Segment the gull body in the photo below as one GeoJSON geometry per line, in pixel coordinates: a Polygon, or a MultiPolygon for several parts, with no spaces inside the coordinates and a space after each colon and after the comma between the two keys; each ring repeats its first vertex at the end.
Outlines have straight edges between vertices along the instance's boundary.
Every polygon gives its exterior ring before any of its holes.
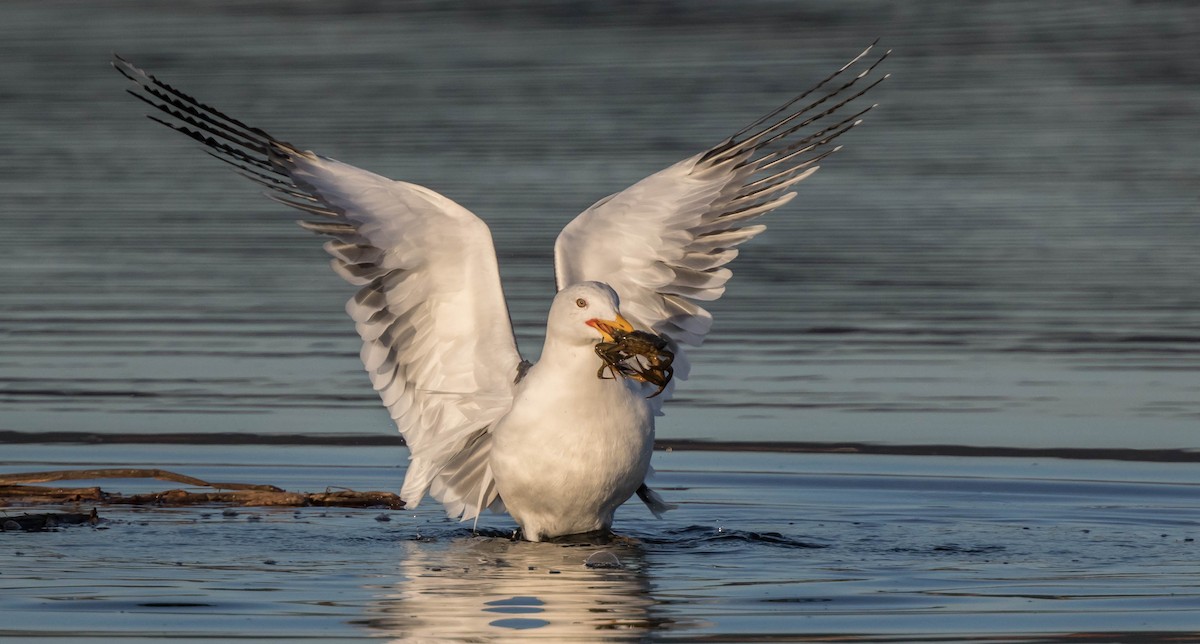
{"type": "Polygon", "coordinates": [[[491,465],[506,509],[522,527],[524,536],[531,540],[610,529],[614,511],[634,494],[647,477],[654,441],[654,413],[641,385],[625,378],[597,378],[596,333],[585,324],[589,318],[620,319],[615,291],[605,284],[589,282],[566,288],[553,299],[542,355],[518,385],[512,408],[495,426],[491,465]],[[588,303],[584,308],[574,304],[578,300],[588,303]]]}
{"type": "Polygon", "coordinates": [[[856,126],[871,108],[848,107],[887,76],[868,78],[887,55],[864,62],[870,47],[824,80],[720,143],[596,202],[567,224],[555,242],[555,287],[540,361],[531,367],[518,352],[501,285],[491,234],[486,224],[463,206],[428,188],[387,178],[295,146],[212,108],[116,56],[112,65],[133,84],[128,92],[157,110],[149,117],[203,144],[207,152],[265,188],[268,197],[310,215],[300,226],[330,238],[324,245],[336,273],[359,289],[345,306],[363,343],[360,355],[372,385],[404,437],[411,455],[401,494],[411,508],[428,495],[441,502],[449,515],[471,521],[485,509],[510,512],[528,539],[537,540],[610,529],[615,510],[635,493],[657,517],[673,507],[647,486],[656,417],[690,369],[684,347],[701,345],[712,326],[712,316],[700,304],[722,296],[740,245],[766,229],[754,221],[796,197],[791,188],[817,170],[817,163],[839,149],[830,142],[856,126]],[[622,378],[602,378],[596,344],[637,327],[668,339],[675,377],[656,398],[653,386],[622,378]]]}

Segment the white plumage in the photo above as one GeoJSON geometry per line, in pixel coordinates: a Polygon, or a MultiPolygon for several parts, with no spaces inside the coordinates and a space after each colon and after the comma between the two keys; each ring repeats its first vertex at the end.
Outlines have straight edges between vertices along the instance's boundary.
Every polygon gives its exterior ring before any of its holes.
{"type": "Polygon", "coordinates": [[[390,179],[292,146],[203,104],[117,57],[113,65],[135,85],[130,93],[161,111],[154,119],[203,143],[211,154],[267,188],[271,198],[321,218],[300,225],[333,238],[324,245],[336,273],[360,288],[345,306],[363,340],[361,357],[372,383],[404,437],[412,455],[401,496],[413,507],[428,493],[444,504],[449,515],[472,520],[485,508],[511,513],[531,540],[609,529],[615,509],[636,493],[656,515],[672,507],[645,485],[654,438],[654,417],[675,386],[649,400],[650,387],[630,380],[597,378],[600,359],[593,350],[611,327],[648,329],[671,339],[677,379],[686,379],[689,365],[680,345],[699,346],[711,327],[711,315],[699,304],[722,296],[738,245],[765,230],[751,221],[793,199],[791,187],[815,171],[833,139],[855,126],[872,105],[843,118],[838,112],[887,77],[864,81],[887,54],[856,73],[847,72],[870,52],[870,47],[828,78],[713,148],[671,166],[590,207],[563,228],[554,248],[558,292],[550,309],[543,352],[537,365],[522,363],[512,331],[488,226],[462,206],[424,187],[390,179]]]}

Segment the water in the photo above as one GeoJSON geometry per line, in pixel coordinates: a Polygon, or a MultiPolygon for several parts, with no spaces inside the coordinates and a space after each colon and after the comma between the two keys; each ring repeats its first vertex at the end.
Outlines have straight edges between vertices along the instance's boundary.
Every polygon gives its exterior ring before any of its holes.
{"type": "MultiPolygon", "coordinates": [[[[560,227],[591,202],[718,141],[834,69],[876,37],[895,51],[870,118],[738,259],[728,295],[713,306],[717,326],[658,428],[662,438],[1138,449],[1200,447],[1200,224],[1197,183],[1200,64],[1193,55],[1200,10],[1186,2],[781,3],[572,5],[305,1],[261,3],[8,0],[0,5],[0,232],[0,431],[158,435],[190,432],[395,435],[358,365],[356,340],[341,307],[350,290],[328,270],[317,242],[288,223],[294,218],[178,137],[147,121],[106,62],[113,51],[284,140],[449,194],[491,223],[520,346],[535,356],[552,287],[552,243],[560,227]]],[[[329,510],[101,508],[106,524],[47,533],[0,533],[0,638],[376,638],[570,639],[940,641],[1197,641],[1197,477],[1194,464],[829,454],[656,453],[657,487],[681,508],[658,522],[637,504],[620,510],[616,542],[574,545],[512,543],[506,518],[489,518],[477,536],[427,504],[412,512],[329,510]],[[601,550],[617,557],[621,568],[587,568],[583,562],[601,550]]],[[[0,444],[0,471],[150,464],[198,476],[318,490],[330,485],[396,490],[406,453],[396,448],[0,444]]],[[[139,480],[119,483],[122,492],[159,489],[139,480]]]]}
{"type": "Polygon", "coordinates": [[[287,140],[382,173],[431,186],[466,205],[492,223],[520,345],[535,356],[552,285],[551,244],[562,224],[594,200],[721,139],[842,63],[877,36],[895,52],[876,98],[881,105],[785,211],[770,215],[768,232],[745,248],[726,298],[713,306],[718,325],[658,431],[668,437],[1032,446],[1193,447],[1200,445],[1200,307],[1195,127],[1200,111],[1200,65],[1190,53],[1200,12],[1188,3],[904,3],[714,5],[684,9],[633,3],[618,10],[441,4],[334,3],[323,1],[282,4],[182,3],[152,9],[130,2],[5,2],[0,10],[2,230],[8,242],[0,270],[0,428],[23,431],[349,433],[393,432],[357,364],[357,342],[340,306],[350,290],[328,271],[316,241],[289,224],[293,218],[177,136],[147,121],[106,61],[116,51],[206,100],[287,140]]]}
{"type": "MultiPolygon", "coordinates": [[[[220,638],[349,639],[359,638],[590,641],[811,641],[916,642],[943,641],[1200,641],[1197,470],[1189,464],[1029,459],[659,452],[657,488],[681,507],[657,521],[638,503],[620,509],[616,525],[621,538],[605,543],[564,544],[511,542],[512,521],[488,515],[477,534],[425,504],[414,511],[240,508],[235,517],[211,507],[177,509],[101,507],[101,528],[74,527],[48,533],[0,533],[0,637],[220,638]],[[589,568],[585,563],[603,551],[619,568],[589,568]]],[[[402,448],[249,448],[231,455],[225,448],[114,447],[19,446],[7,452],[0,473],[92,465],[161,465],[205,479],[260,483],[317,491],[329,485],[394,490],[404,455],[402,448]]],[[[166,484],[140,480],[99,482],[125,492],[165,489],[166,484]]]]}

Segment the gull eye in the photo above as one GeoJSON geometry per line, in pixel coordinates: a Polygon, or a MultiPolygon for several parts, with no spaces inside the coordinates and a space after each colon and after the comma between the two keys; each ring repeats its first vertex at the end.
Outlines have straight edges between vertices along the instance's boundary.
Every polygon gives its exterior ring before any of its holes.
{"type": "Polygon", "coordinates": [[[582,298],[580,298],[575,301],[576,305],[580,308],[586,308],[588,304],[586,300],[582,298]]]}

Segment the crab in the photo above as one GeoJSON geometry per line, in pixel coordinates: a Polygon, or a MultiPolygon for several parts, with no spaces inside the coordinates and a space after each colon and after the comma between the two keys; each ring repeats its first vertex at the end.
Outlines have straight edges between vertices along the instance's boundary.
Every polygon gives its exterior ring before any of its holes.
{"type": "Polygon", "coordinates": [[[612,378],[625,377],[657,386],[658,390],[647,398],[652,398],[661,394],[669,383],[674,373],[672,366],[674,354],[669,348],[669,339],[648,332],[635,330],[629,333],[618,331],[613,335],[611,342],[600,342],[595,347],[595,352],[604,361],[597,373],[597,378],[606,379],[605,371],[609,372],[612,378]]]}

